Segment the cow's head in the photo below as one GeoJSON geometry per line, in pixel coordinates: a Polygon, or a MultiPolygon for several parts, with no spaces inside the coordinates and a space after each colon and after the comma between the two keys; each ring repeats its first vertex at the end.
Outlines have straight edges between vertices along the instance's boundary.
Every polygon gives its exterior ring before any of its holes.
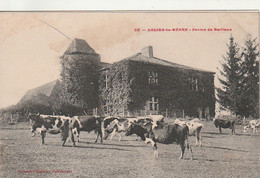
{"type": "Polygon", "coordinates": [[[133,134],[134,134],[134,132],[136,125],[135,123],[130,123],[128,128],[126,130],[125,136],[129,136],[133,134]]]}
{"type": "Polygon", "coordinates": [[[244,133],[248,131],[250,127],[249,125],[245,126],[244,127],[243,133],[244,131],[244,133]]]}
{"type": "Polygon", "coordinates": [[[41,128],[42,126],[42,122],[39,115],[35,114],[30,114],[29,117],[31,128],[32,136],[35,136],[36,134],[36,130],[37,128],[41,128]]]}

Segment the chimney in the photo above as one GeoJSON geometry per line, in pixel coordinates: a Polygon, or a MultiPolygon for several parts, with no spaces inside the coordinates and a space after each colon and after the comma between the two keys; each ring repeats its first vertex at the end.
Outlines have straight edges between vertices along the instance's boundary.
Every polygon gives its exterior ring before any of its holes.
{"type": "Polygon", "coordinates": [[[153,50],[152,46],[148,46],[146,47],[141,50],[141,54],[147,57],[152,58],[153,56],[153,50]]]}

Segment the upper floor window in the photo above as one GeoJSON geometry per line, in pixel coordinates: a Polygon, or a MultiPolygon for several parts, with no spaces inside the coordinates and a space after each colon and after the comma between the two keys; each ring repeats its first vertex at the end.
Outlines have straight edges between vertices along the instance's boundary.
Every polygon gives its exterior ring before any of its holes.
{"type": "Polygon", "coordinates": [[[148,70],[148,76],[149,76],[148,80],[149,84],[153,84],[158,85],[158,72],[150,70],[149,72],[148,70]]]}
{"type": "Polygon", "coordinates": [[[107,90],[108,86],[108,79],[109,77],[106,73],[105,78],[105,87],[107,90]]]}
{"type": "Polygon", "coordinates": [[[151,97],[149,101],[149,110],[156,111],[160,110],[159,109],[159,101],[158,97],[151,97]]]}
{"type": "Polygon", "coordinates": [[[198,91],[198,80],[197,79],[192,77],[191,79],[190,77],[188,83],[190,90],[194,91],[198,91]]]}
{"type": "Polygon", "coordinates": [[[203,83],[201,87],[202,87],[202,92],[205,92],[205,88],[203,83]]]}

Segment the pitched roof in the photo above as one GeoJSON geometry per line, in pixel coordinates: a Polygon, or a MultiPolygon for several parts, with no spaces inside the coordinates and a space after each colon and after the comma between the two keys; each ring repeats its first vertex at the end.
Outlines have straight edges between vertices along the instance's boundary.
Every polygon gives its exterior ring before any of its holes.
{"type": "Polygon", "coordinates": [[[55,88],[58,89],[57,87],[59,87],[61,83],[59,80],[56,80],[51,82],[38,87],[30,90],[26,92],[26,93],[21,99],[18,103],[21,103],[31,99],[36,96],[40,94],[42,94],[49,97],[50,96],[51,96],[55,89],[55,88]]]}
{"type": "Polygon", "coordinates": [[[82,39],[75,38],[72,42],[68,48],[65,52],[64,54],[82,53],[89,54],[96,54],[94,50],[90,47],[86,41],[82,39]]]}
{"type": "Polygon", "coordinates": [[[160,65],[171,67],[183,69],[189,70],[193,70],[203,72],[212,73],[216,73],[214,72],[205,70],[191,67],[175,63],[158,58],[154,57],[148,57],[141,54],[143,53],[138,53],[134,55],[124,59],[121,61],[126,60],[128,60],[142,62],[155,64],[160,65]]]}

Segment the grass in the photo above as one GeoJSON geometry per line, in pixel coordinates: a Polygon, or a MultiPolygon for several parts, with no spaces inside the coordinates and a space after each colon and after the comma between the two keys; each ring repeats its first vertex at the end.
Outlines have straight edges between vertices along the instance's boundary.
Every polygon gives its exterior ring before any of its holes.
{"type": "MultiPolygon", "coordinates": [[[[41,145],[41,139],[39,135],[31,137],[30,129],[28,125],[18,126],[9,126],[0,130],[0,149],[1,173],[0,177],[101,177],[260,177],[260,134],[242,133],[242,126],[236,126],[236,135],[231,135],[231,130],[227,129],[223,129],[223,134],[219,134],[212,122],[205,122],[202,132],[202,147],[192,147],[194,155],[194,160],[190,162],[190,153],[185,150],[184,160],[178,160],[180,153],[180,147],[174,144],[168,145],[158,144],[159,158],[153,157],[153,151],[151,145],[146,145],[140,140],[136,141],[136,136],[122,137],[122,141],[117,141],[117,135],[113,141],[105,140],[103,144],[99,142],[95,145],[95,133],[90,133],[82,132],[81,137],[81,143],[76,143],[77,147],[72,147],[72,142],[67,142],[65,147],[61,146],[62,142],[60,136],[47,134],[45,141],[47,145],[41,145]]],[[[190,137],[189,141],[193,146],[195,143],[195,137],[190,137]]]]}

